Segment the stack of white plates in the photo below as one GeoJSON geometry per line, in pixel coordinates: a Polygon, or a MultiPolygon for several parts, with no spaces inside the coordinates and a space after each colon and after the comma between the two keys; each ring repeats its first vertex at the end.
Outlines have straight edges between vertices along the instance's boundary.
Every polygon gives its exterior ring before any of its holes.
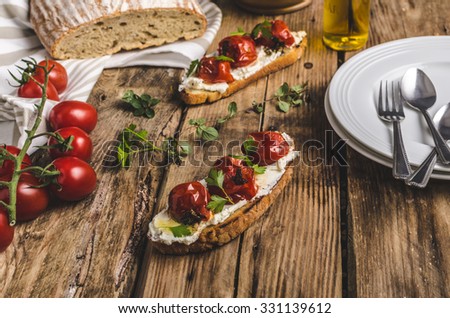
{"type": "MultiPolygon", "coordinates": [[[[450,36],[430,36],[404,39],[390,42],[370,48],[356,55],[339,68],[329,85],[325,100],[325,109],[329,121],[340,137],[347,140],[348,145],[363,155],[381,164],[392,167],[392,124],[380,120],[377,115],[378,90],[381,80],[400,81],[406,70],[411,67],[417,67],[421,69],[428,75],[435,85],[437,93],[437,100],[434,106],[428,110],[432,117],[440,107],[450,102],[450,36]]],[[[415,110],[405,106],[405,120],[401,122],[404,141],[409,160],[414,168],[421,164],[431,151],[434,145],[433,140],[425,121],[421,114],[415,110]]],[[[437,164],[433,172],[432,178],[450,180],[450,166],[437,164]]]]}

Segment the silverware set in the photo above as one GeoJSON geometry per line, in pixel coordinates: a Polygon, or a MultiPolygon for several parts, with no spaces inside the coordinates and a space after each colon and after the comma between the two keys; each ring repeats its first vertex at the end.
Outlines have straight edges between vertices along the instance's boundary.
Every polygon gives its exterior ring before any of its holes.
{"type": "Polygon", "coordinates": [[[406,184],[417,187],[422,188],[426,186],[429,180],[435,165],[438,159],[444,164],[450,164],[450,149],[446,141],[450,139],[450,103],[441,108],[432,119],[427,110],[435,104],[436,100],[436,92],[434,86],[429,78],[422,70],[415,68],[410,68],[404,75],[400,82],[396,82],[381,81],[380,83],[377,109],[379,118],[385,121],[392,122],[393,126],[393,176],[397,179],[404,179],[406,184]],[[422,113],[427,123],[434,140],[435,146],[433,150],[420,166],[413,173],[409,163],[403,141],[401,130],[401,122],[405,117],[403,107],[406,105],[422,113]]]}

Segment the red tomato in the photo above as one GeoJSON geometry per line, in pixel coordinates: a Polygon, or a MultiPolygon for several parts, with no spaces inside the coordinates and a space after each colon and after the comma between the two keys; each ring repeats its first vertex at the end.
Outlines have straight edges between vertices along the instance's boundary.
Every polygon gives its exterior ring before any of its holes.
{"type": "MultiPolygon", "coordinates": [[[[30,98],[41,98],[42,96],[42,90],[34,81],[30,79],[29,81],[19,87],[18,94],[19,97],[30,98]]],[[[59,101],[59,98],[58,93],[56,89],[53,84],[49,81],[47,87],[47,98],[55,101],[59,101]]],[[[39,82],[42,83],[45,81],[40,77],[35,76],[34,78],[39,82]]]]}
{"type": "Polygon", "coordinates": [[[48,141],[48,146],[55,147],[49,149],[50,154],[53,159],[61,157],[76,157],[83,160],[88,162],[91,159],[93,148],[92,142],[88,134],[79,128],[75,127],[68,127],[59,129],[55,132],[65,139],[69,138],[70,136],[74,136],[71,144],[72,150],[65,150],[65,145],[59,144],[56,138],[50,137],[48,141]]]}
{"type": "Polygon", "coordinates": [[[83,130],[88,133],[92,131],[95,127],[97,123],[97,112],[95,108],[91,105],[80,101],[75,101],[69,100],[61,102],[54,106],[50,112],[49,117],[49,122],[50,126],[53,130],[57,130],[61,128],[68,127],[77,127],[83,130]]]}
{"type": "Polygon", "coordinates": [[[14,227],[10,226],[8,216],[6,212],[3,208],[0,208],[0,253],[5,251],[12,241],[14,236],[14,227]]]}
{"type": "Polygon", "coordinates": [[[285,46],[289,47],[294,44],[295,40],[284,21],[280,20],[274,20],[270,22],[266,21],[255,26],[252,32],[252,36],[256,43],[256,44],[265,46],[274,49],[281,46],[283,47],[285,46]]]}
{"type": "MultiPolygon", "coordinates": [[[[14,162],[11,160],[4,160],[0,167],[0,176],[6,175],[11,176],[14,170],[14,162]]],[[[8,145],[2,145],[1,147],[5,149],[11,154],[15,156],[19,154],[21,149],[18,148],[14,146],[8,145]]],[[[32,165],[32,162],[30,157],[26,154],[23,159],[21,169],[25,168],[28,166],[32,165]]]]}
{"type": "MultiPolygon", "coordinates": [[[[223,171],[224,177],[223,187],[226,193],[232,200],[235,203],[241,200],[250,200],[255,196],[258,190],[255,180],[253,169],[244,165],[242,160],[227,156],[216,161],[214,165],[215,168],[223,171]]],[[[225,197],[223,191],[219,188],[215,186],[208,186],[209,193],[225,197]]]]}
{"type": "Polygon", "coordinates": [[[260,23],[255,26],[251,33],[252,37],[257,45],[260,45],[265,46],[270,48],[274,48],[276,45],[274,40],[273,39],[272,30],[272,26],[271,22],[267,21],[260,23]]]}
{"type": "MultiPolygon", "coordinates": [[[[29,173],[22,173],[18,183],[17,191],[16,212],[16,219],[20,222],[34,220],[47,209],[49,202],[49,196],[46,188],[35,188],[35,186],[39,186],[40,184],[39,180],[29,173]]],[[[9,191],[6,187],[0,190],[0,200],[9,203],[9,191]]],[[[7,177],[2,177],[0,180],[5,181],[9,181],[7,177]]]]}
{"type": "Polygon", "coordinates": [[[230,62],[217,60],[216,57],[204,57],[200,62],[200,68],[199,66],[198,76],[206,82],[209,83],[231,82],[235,80],[234,79],[231,73],[231,67],[230,62]]]}
{"type": "MultiPolygon", "coordinates": [[[[63,92],[66,88],[68,83],[68,77],[66,69],[59,63],[53,60],[44,60],[40,62],[37,65],[46,67],[46,69],[52,68],[49,74],[49,81],[53,84],[57,91],[59,93],[63,92]]],[[[45,74],[43,68],[36,68],[35,75],[44,78],[45,74]]]]}
{"type": "Polygon", "coordinates": [[[174,219],[183,224],[187,224],[189,225],[197,223],[203,220],[208,220],[211,216],[211,211],[206,207],[210,200],[210,195],[205,187],[199,182],[191,182],[178,185],[172,189],[169,195],[169,212],[174,219]]]}
{"type": "Polygon", "coordinates": [[[279,42],[283,43],[288,47],[295,43],[295,39],[287,26],[284,21],[280,20],[275,20],[271,22],[272,24],[272,34],[279,42]]]}
{"type": "Polygon", "coordinates": [[[235,35],[224,38],[220,41],[219,46],[219,55],[223,55],[233,59],[235,61],[230,64],[233,68],[246,66],[254,62],[257,58],[255,43],[252,38],[248,36],[235,35]]]}
{"type": "Polygon", "coordinates": [[[86,197],[94,191],[96,186],[96,173],[90,165],[84,161],[75,157],[62,157],[53,161],[54,168],[60,172],[56,180],[60,187],[56,185],[51,185],[50,190],[55,196],[64,201],[77,201],[86,197]]]}
{"type": "Polygon", "coordinates": [[[243,144],[242,150],[245,154],[249,156],[253,163],[258,165],[263,166],[269,165],[274,163],[283,157],[287,155],[290,149],[289,143],[285,140],[281,133],[272,131],[267,131],[263,132],[250,133],[250,138],[256,143],[250,147],[245,147],[243,144]]]}

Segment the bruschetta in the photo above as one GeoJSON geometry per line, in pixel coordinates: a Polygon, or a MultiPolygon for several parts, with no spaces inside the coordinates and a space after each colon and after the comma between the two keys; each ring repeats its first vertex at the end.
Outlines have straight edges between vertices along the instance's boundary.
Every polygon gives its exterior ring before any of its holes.
{"type": "Polygon", "coordinates": [[[267,211],[292,178],[293,168],[295,159],[299,156],[299,152],[295,150],[292,138],[285,133],[268,131],[252,133],[242,146],[243,156],[226,156],[217,160],[205,179],[180,184],[174,187],[169,194],[167,207],[157,214],[150,223],[148,235],[156,249],[165,254],[185,254],[206,251],[225,244],[238,236],[267,211]]]}
{"type": "Polygon", "coordinates": [[[300,59],[306,46],[306,35],[305,31],[292,32],[282,20],[273,20],[257,24],[250,34],[242,32],[235,33],[221,40],[217,52],[192,62],[190,67],[183,75],[179,89],[181,99],[188,105],[194,105],[213,102],[230,95],[259,79],[288,66],[300,59]]]}

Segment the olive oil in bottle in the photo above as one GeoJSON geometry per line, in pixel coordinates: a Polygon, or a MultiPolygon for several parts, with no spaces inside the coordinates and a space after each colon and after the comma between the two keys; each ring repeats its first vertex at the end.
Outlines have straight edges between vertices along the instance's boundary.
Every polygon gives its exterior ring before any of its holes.
{"type": "Polygon", "coordinates": [[[370,7],[370,0],[324,0],[324,9],[323,40],[326,45],[332,49],[340,51],[346,51],[357,50],[363,47],[367,41],[369,29],[370,7]]]}

